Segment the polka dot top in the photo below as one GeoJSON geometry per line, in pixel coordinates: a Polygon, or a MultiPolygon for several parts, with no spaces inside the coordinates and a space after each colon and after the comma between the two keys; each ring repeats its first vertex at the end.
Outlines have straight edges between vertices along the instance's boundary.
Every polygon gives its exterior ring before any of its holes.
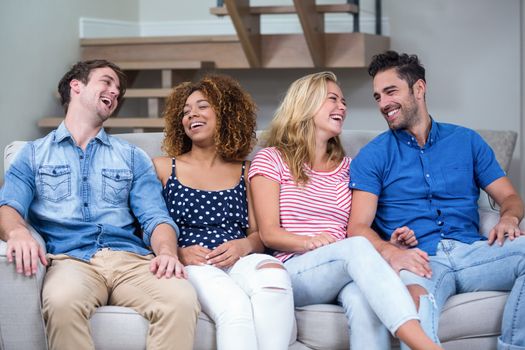
{"type": "Polygon", "coordinates": [[[175,159],[172,157],[172,172],[163,190],[163,195],[171,216],[180,229],[180,234],[178,238],[179,247],[186,247],[197,244],[207,248],[212,249],[227,241],[246,237],[246,229],[248,225],[248,217],[245,181],[244,177],[245,169],[245,163],[242,164],[242,171],[239,182],[234,188],[218,191],[209,191],[194,189],[181,184],[176,176],[175,159]]]}

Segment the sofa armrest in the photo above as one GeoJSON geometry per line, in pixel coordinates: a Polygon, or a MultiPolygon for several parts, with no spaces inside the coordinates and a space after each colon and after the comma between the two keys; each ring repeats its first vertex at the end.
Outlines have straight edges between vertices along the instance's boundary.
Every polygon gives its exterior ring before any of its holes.
{"type": "MultiPolygon", "coordinates": [[[[41,309],[41,292],[43,279],[46,271],[44,266],[39,263],[39,267],[36,276],[28,277],[16,272],[14,263],[7,263],[6,250],[7,245],[5,241],[0,240],[0,297],[2,300],[0,303],[0,348],[4,350],[27,349],[33,349],[38,350],[47,349],[47,343],[45,333],[45,329],[41,309]]],[[[33,235],[45,249],[45,245],[43,240],[40,235],[31,229],[33,235]]]]}
{"type": "MultiPolygon", "coordinates": [[[[479,232],[487,238],[490,231],[498,222],[500,217],[499,215],[499,211],[494,210],[486,208],[480,208],[479,211],[480,219],[479,232]]],[[[522,231],[525,232],[525,219],[521,221],[519,226],[522,231]]]]}

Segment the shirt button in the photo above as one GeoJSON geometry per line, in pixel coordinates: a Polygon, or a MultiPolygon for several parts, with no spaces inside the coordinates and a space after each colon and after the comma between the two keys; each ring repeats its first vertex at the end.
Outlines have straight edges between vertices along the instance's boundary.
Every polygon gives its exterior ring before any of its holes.
{"type": "Polygon", "coordinates": [[[442,226],[443,225],[443,221],[438,221],[437,224],[438,226],[442,226]]]}
{"type": "Polygon", "coordinates": [[[85,206],[83,207],[88,207],[88,203],[87,202],[83,204],[85,206]]]}
{"type": "Polygon", "coordinates": [[[82,160],[84,158],[83,155],[80,155],[79,158],[80,159],[82,160]]]}
{"type": "Polygon", "coordinates": [[[426,174],[426,177],[429,178],[430,176],[430,174],[426,174]]]}
{"type": "Polygon", "coordinates": [[[441,237],[445,237],[445,234],[443,233],[440,234],[441,237]]]}
{"type": "Polygon", "coordinates": [[[87,177],[85,175],[82,179],[83,181],[87,181],[87,177]]]}
{"type": "Polygon", "coordinates": [[[420,150],[420,153],[423,154],[424,152],[424,150],[420,150]]]}

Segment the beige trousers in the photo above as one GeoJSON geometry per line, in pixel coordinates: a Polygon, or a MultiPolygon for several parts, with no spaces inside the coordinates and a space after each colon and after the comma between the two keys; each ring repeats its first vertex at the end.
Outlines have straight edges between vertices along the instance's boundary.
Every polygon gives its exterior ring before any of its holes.
{"type": "Polygon", "coordinates": [[[131,307],[150,322],[147,340],[147,349],[192,349],[197,319],[200,309],[195,292],[189,281],[173,277],[157,279],[149,270],[149,264],[154,255],[142,256],[127,252],[104,249],[95,254],[89,263],[62,255],[50,255],[51,263],[45,277],[42,294],[44,321],[45,319],[50,350],[94,349],[94,344],[91,336],[89,320],[98,306],[109,305],[131,307]]]}

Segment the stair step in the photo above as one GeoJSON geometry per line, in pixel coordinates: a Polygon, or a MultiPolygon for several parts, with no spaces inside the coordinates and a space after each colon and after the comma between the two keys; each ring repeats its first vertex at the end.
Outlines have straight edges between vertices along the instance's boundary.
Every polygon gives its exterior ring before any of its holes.
{"type": "Polygon", "coordinates": [[[181,61],[173,60],[171,61],[126,61],[114,62],[123,70],[165,70],[169,69],[173,70],[182,69],[213,69],[215,66],[214,62],[208,61],[181,61]]]}
{"type": "Polygon", "coordinates": [[[165,98],[169,96],[172,91],[172,88],[132,88],[126,90],[124,97],[127,98],[165,98]]]}
{"type": "MultiPolygon", "coordinates": [[[[149,130],[158,129],[164,129],[164,118],[142,118],[112,117],[107,120],[104,124],[104,128],[115,128],[138,129],[151,129],[149,130]]],[[[37,124],[39,128],[52,129],[58,127],[60,123],[65,119],[61,117],[47,117],[39,120],[37,124]]]]}
{"type": "MultiPolygon", "coordinates": [[[[278,14],[293,14],[297,12],[294,6],[251,6],[250,9],[250,14],[255,15],[278,14]]],[[[357,14],[359,11],[359,7],[354,4],[330,4],[328,5],[316,5],[316,12],[321,13],[344,13],[357,14]]],[[[229,15],[226,6],[220,7],[214,7],[210,8],[210,13],[214,15],[221,16],[225,16],[229,15]]]]}
{"type": "MultiPolygon", "coordinates": [[[[194,37],[195,41],[188,40],[192,37],[149,37],[98,39],[81,39],[82,60],[86,60],[102,57],[115,62],[132,61],[215,61],[215,69],[244,69],[250,67],[237,36],[230,36],[202,37],[194,37]]],[[[390,46],[389,37],[360,33],[324,33],[325,48],[324,53],[325,68],[358,68],[367,67],[373,55],[387,50],[390,46]]],[[[310,68],[314,67],[304,36],[300,34],[266,34],[261,36],[261,60],[262,68],[310,68]]]]}

